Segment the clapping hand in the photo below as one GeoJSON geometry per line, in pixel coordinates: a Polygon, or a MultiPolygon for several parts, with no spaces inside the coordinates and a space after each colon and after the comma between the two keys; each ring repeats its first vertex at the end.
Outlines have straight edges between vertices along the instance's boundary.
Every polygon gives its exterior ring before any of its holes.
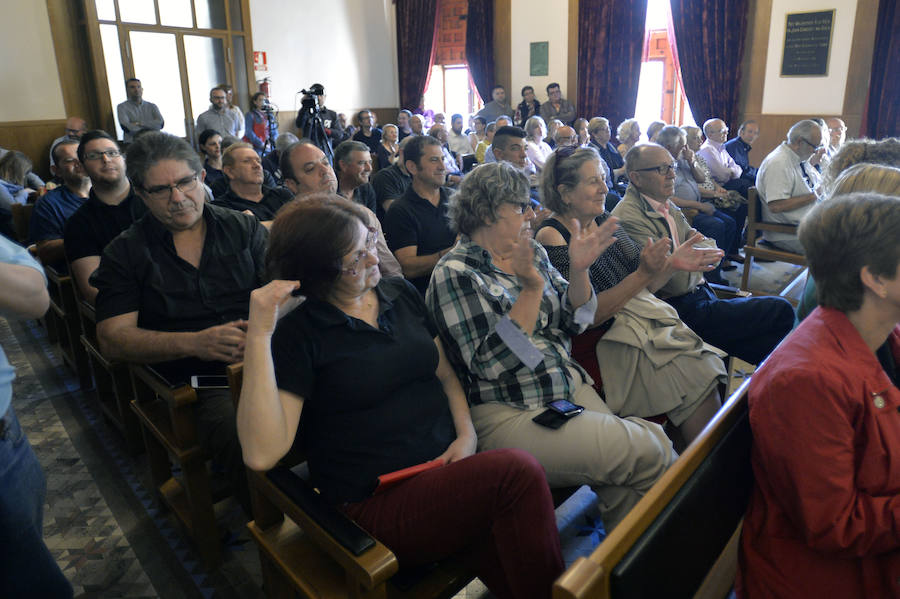
{"type": "Polygon", "coordinates": [[[301,287],[299,281],[274,280],[264,286],[253,291],[250,296],[249,323],[248,333],[258,335],[269,335],[274,331],[277,320],[291,311],[302,301],[300,297],[295,296],[293,292],[301,287]]]}
{"type": "Polygon", "coordinates": [[[572,232],[569,249],[570,273],[585,270],[591,266],[608,248],[616,242],[615,232],[618,228],[618,218],[610,216],[604,223],[598,226],[593,222],[583,229],[578,219],[571,219],[569,228],[572,232]]]}
{"type": "Polygon", "coordinates": [[[647,242],[643,248],[640,255],[640,262],[638,269],[643,271],[652,278],[664,270],[667,264],[669,256],[669,250],[671,246],[671,240],[667,237],[663,237],[654,242],[649,236],[647,242]]]}
{"type": "Polygon", "coordinates": [[[694,231],[683,243],[679,245],[669,257],[669,261],[673,268],[680,271],[703,272],[713,270],[719,263],[724,255],[722,250],[714,248],[706,248],[696,247],[696,245],[706,239],[701,233],[694,231]]]}
{"type": "Polygon", "coordinates": [[[532,245],[532,231],[526,224],[520,231],[513,248],[512,259],[512,268],[514,273],[522,284],[524,288],[534,290],[544,288],[544,280],[534,263],[534,249],[532,245]]]}

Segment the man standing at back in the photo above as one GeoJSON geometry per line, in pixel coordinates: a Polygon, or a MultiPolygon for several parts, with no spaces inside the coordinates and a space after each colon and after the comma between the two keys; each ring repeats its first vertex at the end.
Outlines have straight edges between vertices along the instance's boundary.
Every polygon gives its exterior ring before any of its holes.
{"type": "Polygon", "coordinates": [[[503,85],[495,85],[491,90],[492,100],[486,103],[484,107],[476,115],[483,117],[488,123],[496,121],[501,116],[505,116],[509,118],[509,123],[511,126],[514,112],[506,97],[506,91],[503,85]]]}
{"type": "Polygon", "coordinates": [[[131,142],[136,133],[146,130],[159,131],[164,125],[164,120],[156,105],[142,99],[143,89],[139,79],[131,78],[126,81],[126,88],[127,100],[117,105],[117,116],[124,133],[123,139],[126,144],[131,142]]]}
{"type": "Polygon", "coordinates": [[[237,133],[242,129],[242,118],[238,118],[236,114],[227,108],[227,96],[226,91],[218,87],[214,87],[210,92],[210,99],[211,105],[209,109],[198,116],[196,127],[198,134],[208,129],[216,130],[223,138],[227,136],[237,137],[237,133]]]}
{"type": "Polygon", "coordinates": [[[391,205],[385,216],[385,233],[390,247],[402,267],[404,276],[424,295],[429,283],[432,270],[442,256],[448,252],[455,242],[456,236],[450,229],[447,217],[449,190],[444,187],[446,175],[440,141],[430,136],[418,136],[411,139],[405,144],[403,158],[407,169],[412,176],[412,183],[404,195],[391,205]]]}
{"type": "Polygon", "coordinates": [[[125,160],[116,141],[105,131],[93,130],[84,135],[78,148],[77,155],[91,181],[91,189],[88,199],[67,221],[64,233],[64,244],[66,255],[72,267],[71,274],[84,298],[93,303],[98,290],[89,282],[89,277],[98,268],[104,247],[146,212],[146,207],[135,194],[131,184],[127,178],[125,160]]]}

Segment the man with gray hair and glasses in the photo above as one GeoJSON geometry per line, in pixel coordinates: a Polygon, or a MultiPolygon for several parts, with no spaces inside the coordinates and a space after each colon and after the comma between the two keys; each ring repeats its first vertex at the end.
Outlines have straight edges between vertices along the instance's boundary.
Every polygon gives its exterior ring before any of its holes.
{"type": "MultiPolygon", "coordinates": [[[[127,175],[149,212],[109,244],[91,281],[99,291],[96,301],[97,334],[102,354],[111,360],[152,365],[171,385],[188,384],[194,375],[225,375],[225,365],[242,361],[250,293],[264,282],[264,257],[268,234],[256,217],[206,202],[202,161],[185,140],[168,134],[152,133],[140,137],[128,150],[127,175]]],[[[199,388],[197,412],[198,442],[226,472],[238,500],[249,515],[249,492],[235,425],[235,414],[228,389],[199,388]]]]}
{"type": "MultiPolygon", "coordinates": [[[[815,188],[817,179],[809,172],[810,166],[806,161],[823,147],[822,126],[811,120],[802,120],[791,126],[786,139],[763,160],[757,175],[757,185],[762,207],[762,217],[764,221],[797,225],[818,200],[815,188]]],[[[763,240],[780,249],[799,254],[806,252],[795,234],[764,231],[763,240]]]]}

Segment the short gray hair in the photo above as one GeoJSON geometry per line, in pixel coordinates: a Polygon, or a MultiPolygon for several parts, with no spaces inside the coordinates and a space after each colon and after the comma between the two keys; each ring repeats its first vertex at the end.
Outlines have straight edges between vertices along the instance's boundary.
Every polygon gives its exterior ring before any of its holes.
{"type": "Polygon", "coordinates": [[[347,140],[340,143],[334,150],[333,160],[334,170],[339,171],[341,162],[346,160],[353,151],[370,152],[370,147],[361,142],[352,140],[347,140]]]}
{"type": "Polygon", "coordinates": [[[672,125],[667,125],[661,129],[657,137],[656,143],[657,143],[671,152],[677,143],[686,143],[686,135],[679,127],[672,125]]]}
{"type": "Polygon", "coordinates": [[[529,200],[529,185],[528,178],[511,164],[504,162],[494,162],[478,166],[464,178],[458,191],[450,197],[448,215],[451,229],[459,233],[469,235],[481,228],[492,224],[497,221],[497,212],[501,204],[507,202],[525,202],[529,200]]]}
{"type": "Polygon", "coordinates": [[[160,161],[165,160],[184,161],[193,172],[198,173],[203,170],[203,164],[200,157],[184,139],[163,132],[154,132],[143,135],[132,143],[127,150],[126,159],[126,175],[135,186],[142,189],[147,171],[160,161]]]}
{"type": "Polygon", "coordinates": [[[600,157],[599,153],[592,147],[580,147],[570,155],[560,158],[560,151],[556,150],[546,159],[540,182],[541,203],[554,212],[565,214],[568,210],[568,206],[563,202],[561,193],[558,188],[561,185],[567,188],[573,188],[580,183],[580,176],[578,172],[583,164],[592,161],[599,161],[602,169],[606,174],[606,164],[600,157]]]}
{"type": "Polygon", "coordinates": [[[822,127],[818,123],[812,120],[801,120],[793,125],[789,130],[787,136],[787,140],[789,144],[794,144],[798,142],[802,139],[808,141],[810,133],[814,130],[819,130],[821,133],[822,127]]]}
{"type": "Polygon", "coordinates": [[[287,147],[299,141],[299,140],[295,134],[288,132],[284,132],[279,135],[275,142],[275,147],[276,151],[280,153],[284,151],[287,147]]]}
{"type": "Polygon", "coordinates": [[[631,136],[635,129],[635,128],[639,128],[639,122],[633,118],[625,120],[617,126],[617,136],[618,141],[623,141],[631,136]]]}
{"type": "Polygon", "coordinates": [[[607,118],[603,117],[593,117],[588,124],[588,130],[590,134],[596,133],[601,127],[606,126],[607,129],[609,129],[609,122],[607,118]]]}
{"type": "Polygon", "coordinates": [[[524,128],[527,136],[530,138],[534,130],[542,126],[547,127],[542,117],[536,115],[529,118],[526,120],[524,128]]]}

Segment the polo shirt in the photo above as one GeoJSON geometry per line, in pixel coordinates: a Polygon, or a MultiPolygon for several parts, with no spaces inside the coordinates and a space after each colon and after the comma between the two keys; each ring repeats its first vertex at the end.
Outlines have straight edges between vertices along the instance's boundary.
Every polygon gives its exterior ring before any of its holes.
{"type": "Polygon", "coordinates": [[[35,204],[30,222],[29,243],[35,243],[48,240],[63,239],[66,222],[79,208],[87,202],[88,198],[82,197],[73,192],[64,184],[43,195],[35,204]]]}
{"type": "Polygon", "coordinates": [[[72,214],[66,223],[64,231],[64,246],[67,257],[70,262],[89,256],[102,256],[104,248],[117,236],[139,218],[147,212],[146,206],[141,199],[137,197],[132,186],[127,197],[120,203],[114,206],[108,205],[99,200],[92,189],[86,202],[72,214]]]}
{"type": "MultiPolygon", "coordinates": [[[[352,198],[353,202],[366,207],[374,213],[377,213],[378,204],[376,191],[371,183],[365,183],[355,188],[352,198]]],[[[338,192],[340,195],[341,191],[339,186],[338,192]]]]}
{"type": "MultiPolygon", "coordinates": [[[[792,210],[775,213],[768,208],[769,202],[812,193],[811,185],[804,176],[804,167],[808,174],[811,169],[808,164],[802,165],[798,156],[785,141],[783,142],[762,161],[757,176],[757,187],[762,208],[762,219],[768,222],[791,224],[798,224],[802,219],[816,204],[811,203],[792,210]]],[[[768,241],[775,242],[798,239],[794,234],[764,231],[763,238],[768,241]]]]}
{"type": "Polygon", "coordinates": [[[361,142],[368,146],[371,154],[375,154],[379,145],[380,145],[382,137],[382,130],[376,127],[371,132],[370,136],[366,137],[361,129],[352,137],[353,140],[361,142]]]}
{"type": "Polygon", "coordinates": [[[304,403],[298,434],[308,458],[312,484],[331,502],[361,501],[372,493],[377,476],[434,459],[444,451],[456,435],[446,395],[435,374],[439,359],[433,339],[437,334],[421,298],[403,278],[383,278],[375,288],[379,301],[378,328],[350,316],[326,301],[310,298],[280,320],[271,341],[277,387],[303,397],[304,403]]]}
{"type": "Polygon", "coordinates": [[[224,194],[214,200],[213,204],[241,212],[248,210],[260,221],[268,221],[273,219],[280,208],[293,199],[293,194],[288,190],[282,187],[270,187],[262,185],[263,199],[259,202],[254,202],[240,197],[229,187],[224,194]]]}
{"type": "MultiPolygon", "coordinates": [[[[450,229],[447,216],[449,192],[448,188],[440,187],[440,198],[437,207],[417,194],[411,185],[402,197],[391,205],[384,218],[384,231],[390,250],[396,253],[398,249],[410,246],[417,246],[417,256],[434,254],[455,244],[456,234],[450,229]]],[[[424,295],[430,279],[430,274],[408,280],[424,295]]]]}
{"type": "Polygon", "coordinates": [[[403,170],[398,164],[394,164],[380,170],[372,176],[371,182],[376,194],[377,209],[376,212],[380,220],[384,218],[384,212],[383,205],[385,201],[392,200],[396,200],[402,197],[411,185],[412,180],[412,176],[403,170]]]}
{"type": "MultiPolygon", "coordinates": [[[[99,291],[96,301],[97,322],[123,314],[138,312],[138,326],[145,329],[172,332],[197,331],[248,317],[250,292],[264,282],[264,257],[268,234],[254,217],[206,203],[202,213],[207,226],[199,269],[178,257],[171,233],[151,214],[147,214],[109,244],[103,254],[99,267],[89,280],[99,291]]],[[[225,363],[186,358],[153,365],[171,384],[187,383],[194,374],[224,374],[225,363]]]]}

